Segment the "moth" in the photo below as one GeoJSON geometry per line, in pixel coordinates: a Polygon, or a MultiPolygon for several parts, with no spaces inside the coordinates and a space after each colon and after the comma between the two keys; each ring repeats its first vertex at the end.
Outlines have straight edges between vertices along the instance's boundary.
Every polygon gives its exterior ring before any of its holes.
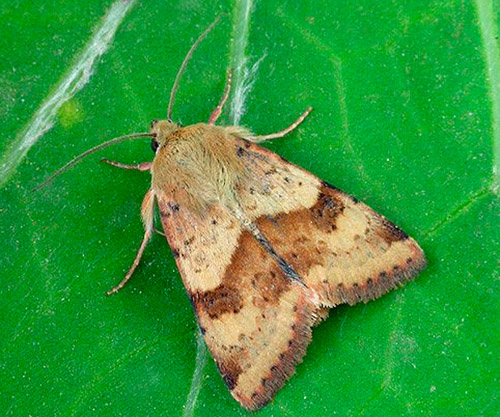
{"type": "Polygon", "coordinates": [[[294,372],[296,366],[302,359],[311,340],[311,328],[327,316],[328,309],[344,303],[351,305],[377,298],[412,278],[425,267],[426,261],[423,252],[417,243],[398,227],[363,203],[259,145],[268,140],[285,136],[303,122],[310,112],[310,107],[288,128],[273,134],[255,135],[244,127],[215,125],[230,93],[231,75],[229,71],[222,98],[207,122],[183,127],[172,120],[172,108],[180,79],[195,48],[214,26],[215,21],[194,43],[182,63],[173,86],[165,120],[153,120],[148,133],[126,135],[104,143],[75,158],[54,174],[58,174],[96,150],[124,140],[149,137],[155,154],[152,162],[130,165],[104,160],[117,167],[151,172],[151,187],[144,197],[141,210],[145,233],[134,263],[124,278],[109,294],[119,291],[131,277],[153,232],[154,206],[158,206],[162,225],[206,343],[232,396],[247,410],[257,410],[268,403],[294,372]]]}

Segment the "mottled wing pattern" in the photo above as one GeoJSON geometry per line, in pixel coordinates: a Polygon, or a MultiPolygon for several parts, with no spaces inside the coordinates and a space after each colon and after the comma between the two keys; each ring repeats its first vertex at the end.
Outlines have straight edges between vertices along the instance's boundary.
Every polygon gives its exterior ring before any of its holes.
{"type": "Polygon", "coordinates": [[[311,339],[311,328],[318,305],[313,293],[304,286],[289,279],[276,262],[249,232],[222,206],[214,205],[203,215],[196,214],[165,196],[157,195],[162,222],[184,283],[190,297],[207,345],[231,393],[246,409],[253,410],[260,408],[270,400],[294,371],[296,364],[300,362],[311,339]]]}
{"type": "Polygon", "coordinates": [[[184,186],[178,185],[168,196],[168,187],[155,190],[164,229],[195,311],[206,342],[231,393],[246,409],[255,410],[266,404],[282,386],[300,362],[311,339],[311,326],[326,316],[326,308],[342,303],[352,304],[377,297],[415,275],[425,264],[425,257],[416,242],[382,216],[356,200],[268,150],[240,138],[232,132],[234,152],[242,163],[243,171],[234,185],[234,203],[211,204],[200,210],[188,207],[187,197],[175,202],[173,196],[182,196],[184,186]],[[227,205],[234,204],[230,210],[227,205]]]}
{"type": "Polygon", "coordinates": [[[417,243],[400,229],[384,217],[350,196],[322,181],[308,172],[286,161],[278,155],[264,148],[241,139],[236,139],[236,151],[252,175],[238,189],[240,203],[248,215],[273,247],[298,274],[309,288],[314,290],[322,305],[330,307],[343,303],[351,304],[376,298],[416,275],[426,265],[425,257],[417,243]]]}

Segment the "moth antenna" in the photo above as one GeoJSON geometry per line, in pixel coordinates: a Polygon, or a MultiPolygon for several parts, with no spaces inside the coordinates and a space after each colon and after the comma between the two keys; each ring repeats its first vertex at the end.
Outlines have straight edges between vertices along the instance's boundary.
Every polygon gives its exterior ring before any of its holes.
{"type": "Polygon", "coordinates": [[[55,178],[60,175],[67,170],[81,161],[85,157],[101,149],[112,145],[118,143],[132,139],[149,137],[147,138],[156,137],[155,133],[136,133],[132,134],[120,136],[100,144],[88,150],[77,156],[68,162],[63,166],[55,172],[39,185],[35,187],[32,191],[37,191],[45,186],[51,182],[55,178]]]}
{"type": "Polygon", "coordinates": [[[186,55],[179,69],[175,79],[171,90],[170,95],[167,112],[167,120],[172,122],[172,111],[173,105],[175,101],[175,96],[178,89],[180,80],[182,76],[186,69],[188,63],[191,58],[193,53],[198,46],[201,42],[213,29],[216,25],[220,19],[219,15],[212,23],[204,32],[200,34],[196,41],[193,44],[186,55]]]}

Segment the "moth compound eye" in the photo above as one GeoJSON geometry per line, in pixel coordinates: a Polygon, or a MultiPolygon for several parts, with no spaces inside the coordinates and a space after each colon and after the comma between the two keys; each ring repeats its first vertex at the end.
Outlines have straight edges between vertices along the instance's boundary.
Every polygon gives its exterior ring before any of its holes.
{"type": "Polygon", "coordinates": [[[153,129],[156,124],[159,120],[160,119],[153,119],[150,124],[150,129],[153,129]]]}
{"type": "Polygon", "coordinates": [[[159,145],[156,139],[154,137],[151,141],[151,147],[154,153],[156,153],[157,149],[158,149],[159,145]]]}

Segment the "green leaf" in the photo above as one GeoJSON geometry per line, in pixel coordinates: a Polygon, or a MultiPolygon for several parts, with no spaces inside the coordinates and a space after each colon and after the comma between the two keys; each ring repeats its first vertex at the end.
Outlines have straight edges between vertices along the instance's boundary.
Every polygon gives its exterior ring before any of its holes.
{"type": "MultiPolygon", "coordinates": [[[[298,2],[237,0],[146,2],[93,0],[85,2],[3,2],[1,13],[0,124],[4,140],[0,143],[0,223],[2,232],[0,330],[0,409],[11,416],[176,416],[247,415],[229,394],[197,332],[195,318],[164,237],[155,235],[129,285],[113,298],[103,295],[127,272],[141,240],[140,204],[149,184],[149,174],[118,170],[100,163],[98,154],[89,158],[37,193],[30,190],[78,153],[117,135],[147,130],[150,119],[165,117],[169,90],[182,59],[196,37],[222,12],[221,22],[197,50],[180,85],[173,118],[187,124],[206,121],[222,92],[227,66],[236,68],[231,110],[224,115],[224,123],[238,122],[261,134],[282,130],[310,104],[315,111],[298,130],[268,147],[369,204],[412,234],[428,254],[429,266],[414,282],[367,305],[333,308],[329,319],[314,330],[313,342],[296,374],[259,415],[330,415],[353,416],[449,415],[490,416],[499,413],[499,321],[500,60],[498,33],[500,6],[487,0],[421,2],[310,0],[298,2]]],[[[141,162],[153,158],[147,141],[137,140],[102,151],[100,156],[127,162],[141,162]]]]}

